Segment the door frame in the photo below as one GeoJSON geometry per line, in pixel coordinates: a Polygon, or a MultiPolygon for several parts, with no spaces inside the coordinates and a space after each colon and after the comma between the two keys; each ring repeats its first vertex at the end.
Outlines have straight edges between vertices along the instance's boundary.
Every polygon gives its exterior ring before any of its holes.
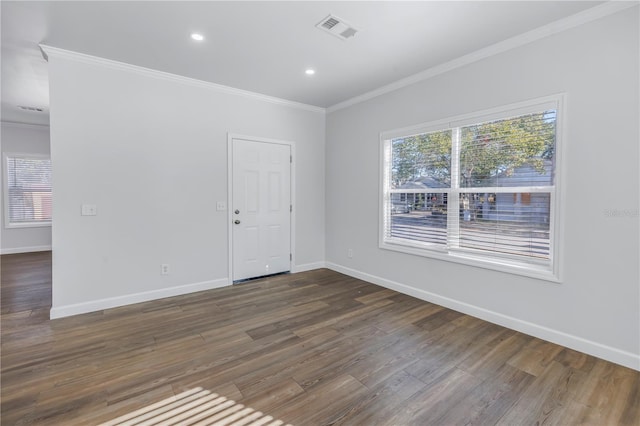
{"type": "Polygon", "coordinates": [[[233,139],[242,139],[262,143],[285,145],[289,146],[291,158],[290,167],[290,200],[292,207],[290,218],[290,247],[291,257],[289,270],[293,273],[296,258],[295,241],[296,218],[295,185],[295,166],[296,162],[295,147],[295,142],[283,140],[245,135],[233,133],[227,133],[227,181],[228,185],[227,194],[227,221],[228,225],[227,229],[228,249],[228,284],[233,285],[233,198],[233,139]]]}

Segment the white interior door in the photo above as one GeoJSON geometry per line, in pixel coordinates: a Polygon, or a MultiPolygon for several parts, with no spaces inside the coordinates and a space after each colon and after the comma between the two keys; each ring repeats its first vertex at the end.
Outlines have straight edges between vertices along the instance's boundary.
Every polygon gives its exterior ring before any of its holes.
{"type": "Polygon", "coordinates": [[[232,198],[231,215],[233,223],[232,228],[232,255],[233,281],[290,271],[291,257],[291,147],[285,144],[271,143],[234,138],[232,142],[232,198]]]}

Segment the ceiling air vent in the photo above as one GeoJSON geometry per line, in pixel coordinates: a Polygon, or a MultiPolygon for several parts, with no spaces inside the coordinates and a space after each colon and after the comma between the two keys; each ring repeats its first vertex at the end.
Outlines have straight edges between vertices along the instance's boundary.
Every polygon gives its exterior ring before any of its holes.
{"type": "Polygon", "coordinates": [[[342,19],[332,15],[329,15],[317,24],[316,27],[333,35],[343,40],[346,40],[354,36],[358,31],[357,29],[342,19]]]}
{"type": "Polygon", "coordinates": [[[18,108],[22,110],[36,112],[43,112],[44,110],[44,109],[40,107],[26,106],[22,105],[18,105],[18,108]]]}

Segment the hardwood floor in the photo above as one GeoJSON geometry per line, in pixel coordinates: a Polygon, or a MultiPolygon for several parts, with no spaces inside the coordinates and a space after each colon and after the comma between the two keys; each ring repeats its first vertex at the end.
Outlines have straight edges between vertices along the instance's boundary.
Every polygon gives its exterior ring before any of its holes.
{"type": "Polygon", "coordinates": [[[632,370],[328,270],[278,276],[246,284],[49,321],[51,261],[49,253],[2,256],[1,424],[75,425],[110,424],[364,425],[547,424],[640,425],[640,373],[632,370]]]}

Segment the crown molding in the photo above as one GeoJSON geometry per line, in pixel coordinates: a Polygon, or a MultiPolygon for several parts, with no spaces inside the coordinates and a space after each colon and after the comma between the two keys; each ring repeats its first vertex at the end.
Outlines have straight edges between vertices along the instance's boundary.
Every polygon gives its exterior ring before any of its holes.
{"type": "Polygon", "coordinates": [[[8,121],[1,120],[0,123],[3,127],[9,127],[26,129],[43,130],[49,130],[50,126],[46,124],[26,123],[22,122],[8,121]]]}
{"type": "Polygon", "coordinates": [[[612,0],[602,4],[535,29],[494,44],[471,53],[433,67],[366,93],[362,94],[326,108],[326,113],[331,113],[357,104],[431,78],[447,72],[513,49],[596,20],[639,5],[640,1],[616,1],[612,0]]]}
{"type": "Polygon", "coordinates": [[[158,79],[175,82],[227,94],[236,95],[256,100],[302,110],[325,114],[325,108],[315,106],[266,95],[192,78],[121,62],[55,47],[44,44],[40,44],[39,46],[45,59],[49,61],[50,57],[57,57],[75,61],[87,64],[100,66],[116,70],[131,72],[141,75],[158,79]]]}

